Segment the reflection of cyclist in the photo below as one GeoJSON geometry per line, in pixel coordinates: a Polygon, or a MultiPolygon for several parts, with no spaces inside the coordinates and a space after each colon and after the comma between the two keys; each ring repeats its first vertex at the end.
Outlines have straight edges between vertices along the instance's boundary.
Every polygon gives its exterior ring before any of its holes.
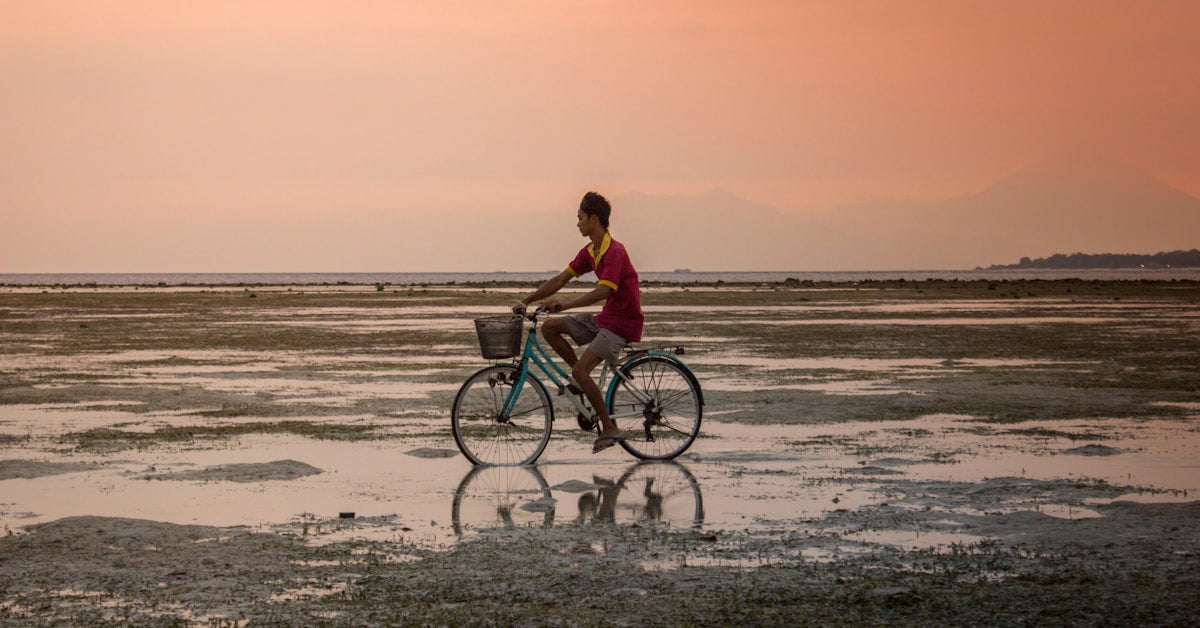
{"type": "Polygon", "coordinates": [[[586,523],[590,519],[592,523],[602,523],[611,524],[615,522],[615,515],[617,500],[621,487],[612,481],[593,475],[593,482],[599,489],[595,492],[585,492],[580,495],[577,504],[579,512],[578,523],[586,523]]]}
{"type": "MultiPolygon", "coordinates": [[[[610,480],[593,475],[593,484],[599,488],[595,493],[589,491],[581,494],[577,502],[579,513],[577,523],[585,523],[590,519],[592,523],[614,523],[618,498],[621,491],[629,488],[623,483],[617,484],[610,480]]],[[[635,510],[636,520],[649,522],[662,521],[665,514],[664,503],[666,496],[661,492],[656,492],[653,487],[656,478],[648,477],[643,479],[644,485],[642,496],[645,500],[645,506],[638,506],[635,510]]],[[[628,504],[625,509],[633,509],[628,504]]]]}
{"type": "Polygon", "coordinates": [[[657,521],[663,519],[664,509],[664,495],[660,492],[653,491],[654,478],[651,477],[646,479],[643,495],[646,499],[646,505],[644,509],[645,517],[645,521],[657,521]]]}
{"type": "Polygon", "coordinates": [[[601,430],[593,445],[593,453],[597,453],[620,441],[620,432],[608,415],[599,389],[590,374],[603,360],[614,364],[619,358],[621,349],[629,342],[640,341],[644,319],[640,304],[640,293],[638,275],[623,245],[612,238],[608,231],[611,207],[603,196],[590,191],[583,197],[577,215],[579,232],[590,240],[566,269],[520,301],[518,308],[553,295],[572,279],[588,272],[595,272],[599,283],[591,292],[569,301],[547,300],[542,304],[554,311],[585,307],[604,300],[604,304],[598,316],[584,313],[549,320],[542,327],[543,336],[551,346],[572,368],[572,379],[595,410],[601,430]],[[581,356],[577,356],[564,335],[568,335],[579,345],[589,343],[581,356]]]}

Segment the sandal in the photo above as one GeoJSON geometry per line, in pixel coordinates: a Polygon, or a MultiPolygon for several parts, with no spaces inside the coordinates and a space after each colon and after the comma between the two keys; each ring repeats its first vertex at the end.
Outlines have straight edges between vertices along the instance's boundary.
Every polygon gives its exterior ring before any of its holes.
{"type": "Polygon", "coordinates": [[[605,450],[620,442],[625,440],[619,436],[601,436],[594,441],[592,453],[595,454],[605,450]]]}

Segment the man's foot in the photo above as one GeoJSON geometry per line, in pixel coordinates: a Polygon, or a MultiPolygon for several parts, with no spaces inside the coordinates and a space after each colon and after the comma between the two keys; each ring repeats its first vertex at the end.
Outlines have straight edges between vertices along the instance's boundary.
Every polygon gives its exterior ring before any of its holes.
{"type": "Polygon", "coordinates": [[[594,441],[592,453],[595,454],[605,450],[624,440],[620,435],[606,435],[605,436],[601,436],[594,441]]]}

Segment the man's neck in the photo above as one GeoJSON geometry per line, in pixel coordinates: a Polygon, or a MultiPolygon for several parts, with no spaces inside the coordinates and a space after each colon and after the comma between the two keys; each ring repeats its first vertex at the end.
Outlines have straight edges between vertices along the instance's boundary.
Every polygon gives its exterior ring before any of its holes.
{"type": "Polygon", "coordinates": [[[592,247],[594,251],[598,251],[602,244],[605,236],[607,234],[607,230],[600,230],[597,232],[592,232],[589,236],[592,243],[592,247]]]}

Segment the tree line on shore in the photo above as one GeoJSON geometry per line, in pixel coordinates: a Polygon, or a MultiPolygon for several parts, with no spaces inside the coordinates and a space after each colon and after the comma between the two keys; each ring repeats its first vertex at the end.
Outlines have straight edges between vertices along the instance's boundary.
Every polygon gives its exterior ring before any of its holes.
{"type": "Polygon", "coordinates": [[[1142,268],[1169,268],[1200,267],[1200,250],[1193,249],[1187,251],[1181,250],[1157,253],[1152,255],[1136,254],[1086,254],[1082,253],[1064,254],[1055,254],[1049,257],[1033,259],[1024,256],[1017,264],[1005,265],[992,265],[989,270],[1045,268],[1050,269],[1079,269],[1084,268],[1099,269],[1142,268]]]}

